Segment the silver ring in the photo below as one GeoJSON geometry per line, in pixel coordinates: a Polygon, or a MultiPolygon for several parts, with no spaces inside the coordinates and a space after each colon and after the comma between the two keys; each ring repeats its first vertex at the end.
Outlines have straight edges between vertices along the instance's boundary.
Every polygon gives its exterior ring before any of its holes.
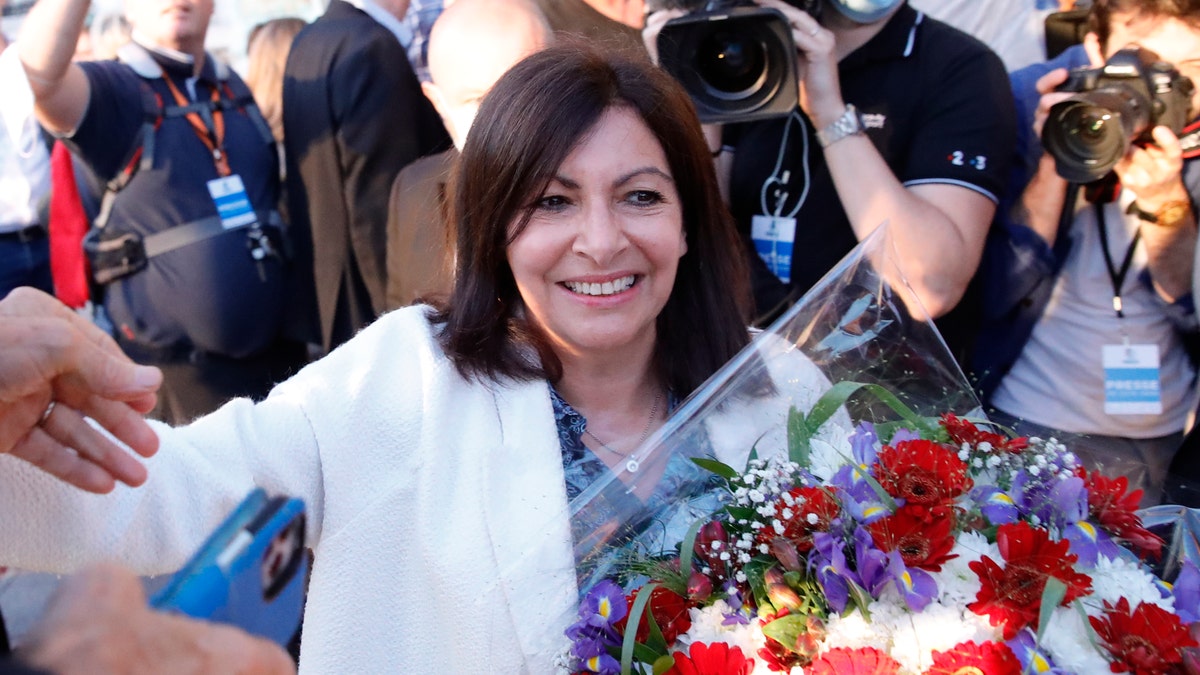
{"type": "Polygon", "coordinates": [[[818,34],[820,28],[821,27],[817,26],[811,30],[809,34],[814,37],[818,34]]]}
{"type": "Polygon", "coordinates": [[[42,414],[38,422],[38,426],[44,427],[50,416],[54,410],[56,406],[56,401],[52,399],[42,414]]]}

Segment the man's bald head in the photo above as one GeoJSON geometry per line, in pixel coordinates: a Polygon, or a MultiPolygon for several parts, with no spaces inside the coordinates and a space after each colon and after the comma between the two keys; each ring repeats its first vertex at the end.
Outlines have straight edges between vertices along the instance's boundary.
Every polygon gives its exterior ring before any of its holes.
{"type": "Polygon", "coordinates": [[[553,33],[539,9],[530,0],[456,0],[437,18],[429,39],[428,62],[432,83],[422,83],[423,91],[436,107],[457,147],[461,148],[480,102],[485,94],[506,71],[525,57],[545,47],[553,38],[553,33]]]}

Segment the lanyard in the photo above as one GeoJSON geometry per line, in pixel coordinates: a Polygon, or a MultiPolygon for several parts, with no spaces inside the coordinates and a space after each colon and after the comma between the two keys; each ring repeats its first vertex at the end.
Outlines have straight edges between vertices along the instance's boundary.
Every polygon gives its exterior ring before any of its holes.
{"type": "Polygon", "coordinates": [[[1113,307],[1118,318],[1124,318],[1121,290],[1132,263],[1135,249],[1140,240],[1141,225],[1139,225],[1125,254],[1119,270],[1115,266],[1110,254],[1108,237],[1104,213],[1104,204],[1094,203],[1096,211],[1100,237],[1104,258],[1113,289],[1113,307]]]}
{"type": "MultiPolygon", "coordinates": [[[[203,117],[195,111],[189,112],[185,116],[200,139],[212,153],[215,166],[219,176],[226,177],[232,174],[223,145],[225,128],[222,110],[219,105],[219,88],[215,87],[211,90],[213,106],[211,114],[203,117]],[[211,127],[208,123],[210,119],[213,123],[211,127]]],[[[179,90],[170,77],[164,74],[164,79],[179,106],[185,107],[191,103],[179,90]]]]}

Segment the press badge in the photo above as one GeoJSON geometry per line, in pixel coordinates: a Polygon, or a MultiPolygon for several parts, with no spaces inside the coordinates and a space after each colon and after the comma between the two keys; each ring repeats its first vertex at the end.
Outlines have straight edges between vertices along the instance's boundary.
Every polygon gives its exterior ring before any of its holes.
{"type": "Polygon", "coordinates": [[[789,284],[795,234],[796,218],[790,217],[755,215],[752,220],[752,238],[756,252],[775,276],[785,283],[789,284]]]}
{"type": "Polygon", "coordinates": [[[243,182],[239,175],[234,174],[229,176],[208,181],[207,186],[216,206],[222,225],[226,229],[233,229],[254,223],[257,218],[246,194],[243,182]]]}
{"type": "Polygon", "coordinates": [[[1156,344],[1103,345],[1103,361],[1105,385],[1105,413],[1112,415],[1157,415],[1163,412],[1160,381],[1160,365],[1159,348],[1156,344]]]}

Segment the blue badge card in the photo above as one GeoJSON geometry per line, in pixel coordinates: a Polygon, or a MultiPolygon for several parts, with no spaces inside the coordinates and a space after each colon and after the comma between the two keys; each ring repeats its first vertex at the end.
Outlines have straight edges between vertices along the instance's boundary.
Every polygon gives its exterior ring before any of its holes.
{"type": "Polygon", "coordinates": [[[1151,344],[1103,345],[1103,362],[1105,381],[1105,413],[1111,415],[1160,415],[1163,411],[1161,394],[1159,349],[1157,345],[1151,344]]]}
{"type": "Polygon", "coordinates": [[[781,217],[761,215],[755,215],[752,220],[752,238],[756,252],[775,276],[785,283],[789,283],[795,233],[796,219],[791,217],[781,217]]]}
{"type": "Polygon", "coordinates": [[[229,176],[208,181],[207,186],[217,208],[218,214],[224,228],[231,229],[249,225],[255,222],[256,216],[246,193],[243,182],[239,175],[234,174],[229,176]]]}

